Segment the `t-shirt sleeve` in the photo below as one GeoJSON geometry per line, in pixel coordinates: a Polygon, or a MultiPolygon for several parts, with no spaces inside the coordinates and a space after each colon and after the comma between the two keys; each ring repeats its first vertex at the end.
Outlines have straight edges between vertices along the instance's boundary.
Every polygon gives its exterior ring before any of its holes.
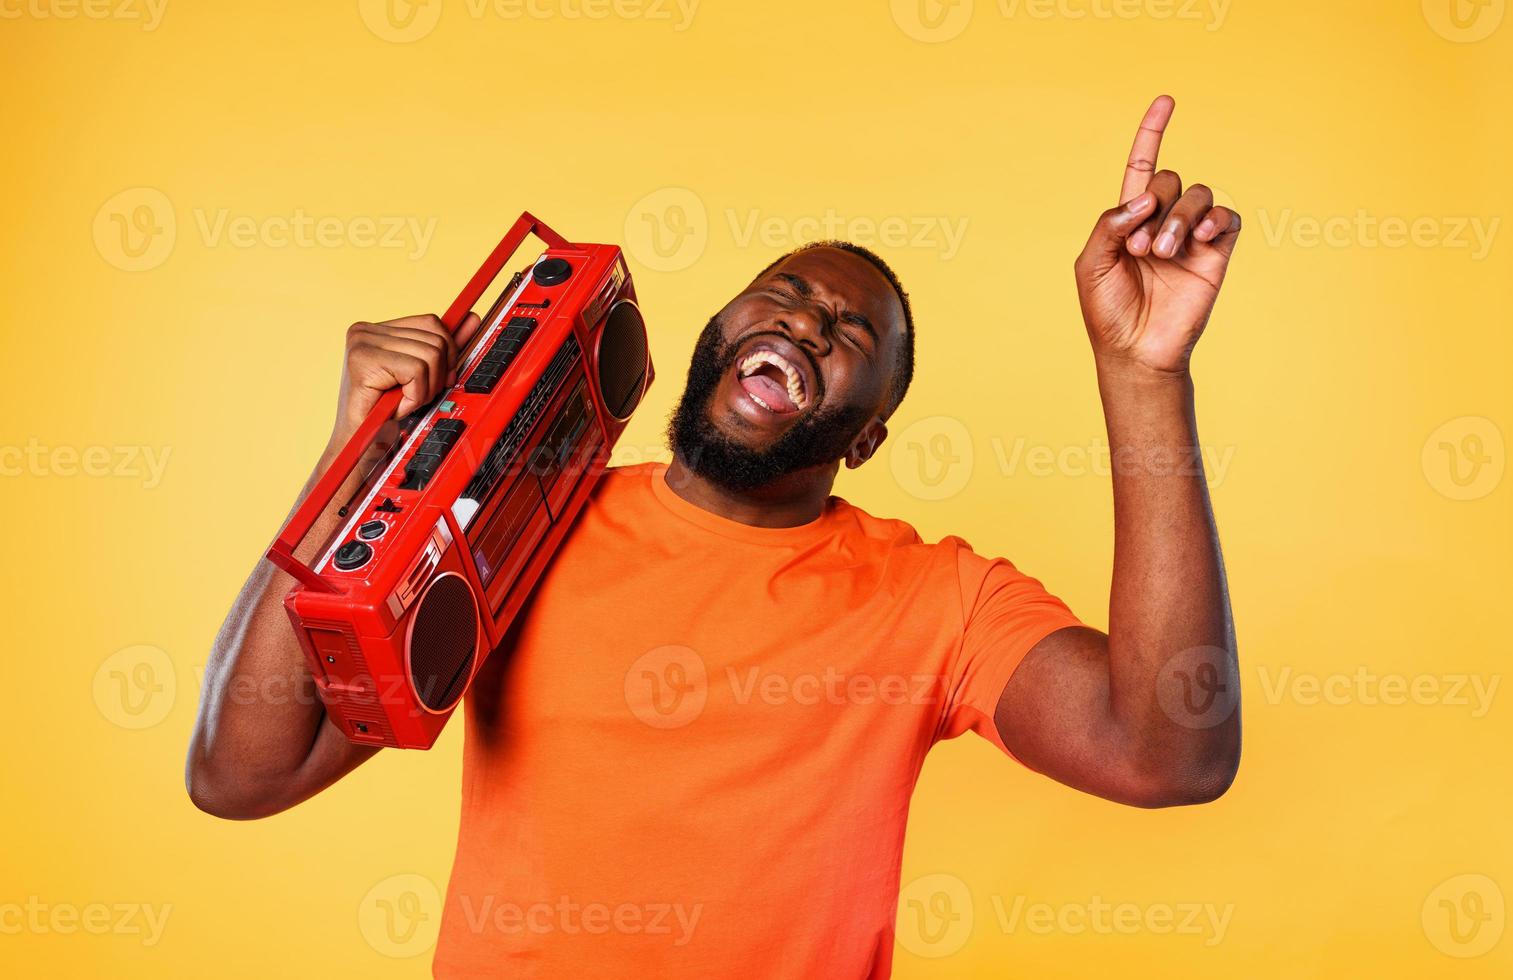
{"type": "Polygon", "coordinates": [[[954,738],[971,729],[1012,757],[999,734],[993,717],[1002,694],[1017,667],[1040,640],[1059,629],[1084,625],[1061,600],[1047,591],[1040,581],[1021,572],[1007,559],[980,556],[958,538],[956,564],[963,621],[959,650],[949,669],[946,686],[949,693],[938,739],[954,738]]]}

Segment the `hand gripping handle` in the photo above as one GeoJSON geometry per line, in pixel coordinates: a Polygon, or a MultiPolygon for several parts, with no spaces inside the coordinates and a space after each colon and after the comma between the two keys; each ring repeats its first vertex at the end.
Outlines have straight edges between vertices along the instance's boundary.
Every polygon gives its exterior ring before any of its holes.
{"type": "MultiPolygon", "coordinates": [[[[306,587],[329,592],[341,591],[294,556],[294,552],[347,479],[384,424],[394,416],[402,397],[402,388],[395,387],[384,393],[288,521],[267,552],[266,557],[276,565],[292,575],[306,587]]],[[[550,248],[568,248],[571,244],[527,212],[516,221],[442,317],[443,324],[453,332],[528,236],[534,234],[550,248]]]]}

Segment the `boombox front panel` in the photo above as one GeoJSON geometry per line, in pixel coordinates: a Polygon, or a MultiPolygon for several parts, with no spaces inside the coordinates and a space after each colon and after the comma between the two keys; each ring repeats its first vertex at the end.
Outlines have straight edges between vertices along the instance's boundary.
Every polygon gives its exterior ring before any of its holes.
{"type": "Polygon", "coordinates": [[[428,749],[484,659],[500,640],[601,475],[628,412],[652,378],[648,357],[625,369],[626,352],[645,351],[644,329],[619,249],[611,246],[578,245],[550,249],[504,288],[459,367],[457,384],[408,421],[414,425],[347,513],[348,518],[313,568],[339,588],[335,593],[298,587],[285,600],[329,713],[352,741],[428,749]],[[606,405],[600,379],[615,377],[614,406],[606,405]],[[622,326],[632,317],[643,334],[639,341],[622,326]],[[535,268],[554,261],[553,276],[536,276],[535,268]],[[614,369],[600,362],[605,349],[614,351],[614,369]],[[572,274],[553,282],[565,262],[572,274]]]}

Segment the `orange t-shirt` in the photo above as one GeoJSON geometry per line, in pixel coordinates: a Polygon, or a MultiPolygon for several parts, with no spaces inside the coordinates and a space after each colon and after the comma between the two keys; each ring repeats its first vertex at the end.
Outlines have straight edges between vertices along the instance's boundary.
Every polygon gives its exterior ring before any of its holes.
{"type": "Polygon", "coordinates": [[[795,528],[759,529],[715,516],[678,497],[665,481],[666,464],[648,463],[609,470],[517,621],[516,642],[485,663],[467,698],[461,826],[434,965],[438,977],[863,978],[889,975],[907,809],[925,754],[935,742],[972,729],[1003,749],[992,716],[1009,676],[1034,644],[1054,630],[1080,624],[1066,606],[1006,560],[978,557],[960,537],[926,545],[906,522],[876,518],[834,496],[816,521],[795,528]]]}

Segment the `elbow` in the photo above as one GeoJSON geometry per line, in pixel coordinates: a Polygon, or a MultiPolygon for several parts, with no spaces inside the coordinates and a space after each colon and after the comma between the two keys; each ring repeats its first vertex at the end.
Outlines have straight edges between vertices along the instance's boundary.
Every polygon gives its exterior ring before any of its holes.
{"type": "Polygon", "coordinates": [[[191,756],[185,767],[185,786],[188,797],[194,806],[202,812],[221,819],[242,821],[258,819],[276,814],[289,806],[266,788],[261,788],[240,777],[225,772],[211,761],[191,756]]]}
{"type": "Polygon", "coordinates": [[[1233,784],[1238,772],[1239,754],[1238,750],[1230,754],[1187,765],[1170,765],[1148,771],[1136,780],[1129,802],[1140,807],[1153,809],[1208,804],[1216,801],[1225,795],[1233,784]]]}
{"type": "Polygon", "coordinates": [[[1233,760],[1202,766],[1195,772],[1188,774],[1169,788],[1166,806],[1188,806],[1212,803],[1224,796],[1232,786],[1238,771],[1238,755],[1233,760]]]}
{"type": "Polygon", "coordinates": [[[190,801],[201,812],[226,820],[240,820],[253,819],[254,815],[247,802],[228,792],[211,776],[204,766],[186,765],[185,785],[190,801]]]}

